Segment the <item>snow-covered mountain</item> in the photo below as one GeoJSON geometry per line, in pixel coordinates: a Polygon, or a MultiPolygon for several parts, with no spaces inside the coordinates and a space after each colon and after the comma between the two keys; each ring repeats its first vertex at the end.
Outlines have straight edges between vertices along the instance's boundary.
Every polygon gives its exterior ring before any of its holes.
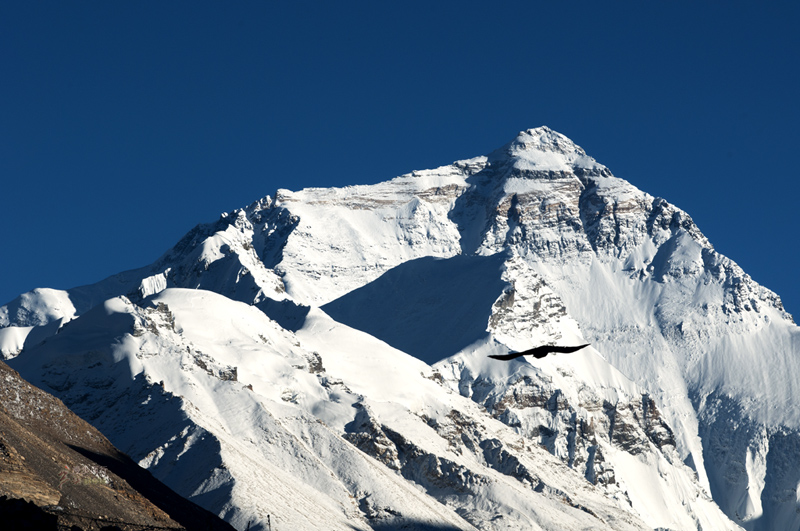
{"type": "Polygon", "coordinates": [[[351,528],[538,529],[800,529],[800,407],[793,399],[800,376],[800,333],[775,294],[757,284],[733,262],[717,253],[684,211],[617,178],[564,136],[544,127],[521,132],[512,142],[488,155],[370,185],[333,189],[283,190],[192,231],[153,265],[72,290],[33,290],[0,309],[0,349],[22,376],[53,393],[171,487],[243,529],[250,523],[281,529],[351,528]],[[572,355],[506,363],[486,357],[543,343],[572,344],[589,341],[593,346],[572,355]]]}

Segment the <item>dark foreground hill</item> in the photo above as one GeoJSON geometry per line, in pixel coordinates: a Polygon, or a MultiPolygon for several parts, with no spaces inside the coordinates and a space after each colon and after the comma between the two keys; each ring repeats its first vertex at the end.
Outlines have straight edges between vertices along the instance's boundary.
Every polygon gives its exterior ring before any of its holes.
{"type": "Polygon", "coordinates": [[[107,529],[133,530],[152,529],[227,530],[234,529],[214,515],[176,494],[112,445],[100,432],[73,413],[58,399],[23,380],[17,372],[0,361],[0,519],[5,529],[79,529],[84,530],[107,529]]]}

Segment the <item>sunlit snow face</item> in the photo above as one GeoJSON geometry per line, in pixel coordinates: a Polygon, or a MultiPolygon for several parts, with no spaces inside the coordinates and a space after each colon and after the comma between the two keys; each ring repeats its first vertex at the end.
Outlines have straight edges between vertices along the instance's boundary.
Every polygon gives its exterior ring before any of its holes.
{"type": "Polygon", "coordinates": [[[539,128],[520,132],[516,139],[507,146],[507,152],[514,160],[513,167],[517,170],[524,171],[571,171],[575,168],[590,169],[601,169],[605,167],[598,163],[570,140],[562,135],[546,128],[539,128]]]}

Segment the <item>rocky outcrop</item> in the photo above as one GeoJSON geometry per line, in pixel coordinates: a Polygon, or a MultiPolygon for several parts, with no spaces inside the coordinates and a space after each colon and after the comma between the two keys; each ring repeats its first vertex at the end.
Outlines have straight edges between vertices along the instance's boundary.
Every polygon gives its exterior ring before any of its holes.
{"type": "MultiPolygon", "coordinates": [[[[462,395],[470,397],[482,406],[495,418],[512,428],[526,440],[536,442],[593,483],[616,495],[620,494],[612,463],[605,455],[613,449],[647,460],[660,456],[679,468],[683,467],[676,451],[676,443],[672,430],[663,419],[661,413],[650,396],[645,393],[635,399],[623,395],[613,402],[603,398],[588,389],[583,389],[577,402],[573,401],[553,383],[553,379],[532,369],[505,381],[491,380],[479,374],[470,375],[464,368],[456,369],[458,361],[454,360],[451,366],[443,365],[438,369],[446,374],[460,374],[460,378],[455,380],[439,375],[442,384],[458,390],[462,395]]],[[[449,435],[450,444],[472,446],[483,444],[464,437],[466,422],[456,415],[450,432],[438,425],[436,430],[449,435]]],[[[513,473],[522,478],[529,478],[528,473],[517,470],[513,473]]]]}
{"type": "Polygon", "coordinates": [[[64,406],[61,401],[29,384],[5,364],[0,362],[0,485],[0,506],[4,515],[10,514],[15,518],[23,518],[28,525],[57,525],[61,528],[80,529],[96,529],[111,525],[123,530],[153,527],[168,529],[211,529],[226,530],[233,529],[215,516],[174,493],[114,447],[103,435],[64,406]],[[29,505],[11,503],[12,499],[23,500],[40,508],[36,510],[29,505]]]}

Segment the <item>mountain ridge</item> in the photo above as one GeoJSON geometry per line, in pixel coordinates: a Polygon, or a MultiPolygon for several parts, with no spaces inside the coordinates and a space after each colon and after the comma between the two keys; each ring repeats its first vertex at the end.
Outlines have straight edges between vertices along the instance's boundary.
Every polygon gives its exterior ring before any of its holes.
{"type": "MultiPolygon", "coordinates": [[[[687,213],[615,177],[565,136],[544,127],[524,131],[495,152],[430,170],[416,171],[379,184],[324,189],[284,190],[194,229],[152,266],[121,274],[74,291],[33,293],[0,310],[0,348],[36,375],[48,370],[25,360],[29,351],[47,351],[25,337],[38,339],[59,326],[93,301],[125,296],[115,312],[136,313],[175,288],[207,289],[260,310],[301,342],[315,346],[305,356],[331,367],[333,346],[319,343],[308,330],[320,330],[320,306],[349,325],[431,362],[430,376],[447,390],[470,399],[514,431],[542,445],[613,499],[624,499],[622,485],[633,484],[641,459],[675,471],[690,491],[709,491],[728,517],[748,529],[799,529],[800,523],[788,494],[800,479],[795,473],[767,473],[779,463],[794,460],[800,413],[790,398],[796,395],[791,374],[799,374],[800,334],[776,294],[758,285],[731,260],[717,253],[687,213]],[[576,357],[597,371],[598,377],[567,360],[553,364],[553,371],[524,373],[518,363],[500,370],[481,356],[560,341],[593,343],[592,358],[576,357]],[[426,278],[437,278],[440,286],[468,270],[456,265],[460,259],[489,264],[497,259],[496,280],[479,299],[475,279],[436,300],[423,285],[426,278]],[[465,322],[486,322],[485,328],[459,343],[431,330],[407,343],[402,330],[424,330],[425,323],[456,323],[446,302],[464,297],[465,322]],[[405,293],[419,295],[380,315],[376,301],[405,293]],[[613,427],[618,419],[633,439],[650,442],[630,445],[613,427]],[[656,430],[641,418],[663,418],[666,431],[656,430]],[[733,436],[728,423],[751,427],[733,436]],[[581,426],[604,425],[604,436],[581,426]],[[615,387],[626,390],[624,399],[607,392],[615,387]],[[35,326],[26,333],[11,324],[35,326]],[[641,387],[625,382],[624,373],[641,387]]],[[[408,442],[372,405],[357,412],[358,422],[338,424],[341,436],[374,457],[397,454],[385,466],[414,478],[419,462],[399,459],[408,442]]],[[[721,520],[703,520],[703,510],[670,496],[659,482],[655,491],[683,507],[673,515],[653,496],[621,502],[653,526],[729,526],[721,520]]],[[[180,366],[204,367],[216,379],[235,363],[215,365],[213,353],[180,366]]],[[[332,392],[331,382],[358,369],[350,364],[332,380],[320,380],[325,395],[332,392]]],[[[429,427],[452,426],[453,418],[432,415],[429,427]]],[[[291,390],[272,399],[292,405],[301,396],[291,390]]],[[[473,446],[487,461],[490,444],[477,438],[473,446]]],[[[364,509],[358,509],[373,526],[379,512],[364,509]]],[[[140,358],[135,347],[121,358],[140,358]]],[[[472,515],[471,525],[483,525],[481,517],[472,515]]]]}

